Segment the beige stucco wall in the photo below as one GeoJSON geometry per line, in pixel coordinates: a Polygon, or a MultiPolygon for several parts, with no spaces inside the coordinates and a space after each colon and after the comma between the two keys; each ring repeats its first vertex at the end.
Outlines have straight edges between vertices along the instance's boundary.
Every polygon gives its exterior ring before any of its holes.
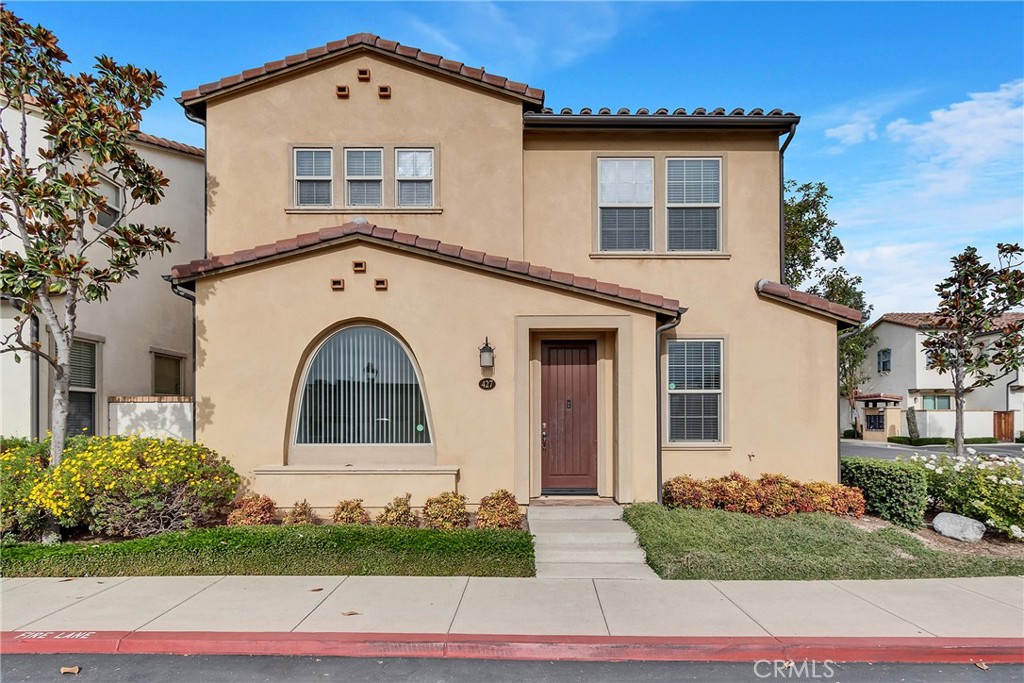
{"type": "MultiPolygon", "coordinates": [[[[211,99],[206,112],[209,167],[209,251],[215,254],[253,247],[364,215],[379,224],[504,255],[522,256],[522,103],[512,97],[494,94],[384,57],[363,53],[336,60],[234,95],[211,99]],[[343,154],[343,148],[391,146],[436,146],[435,165],[438,210],[407,209],[386,211],[344,207],[343,154]],[[334,146],[334,209],[305,209],[289,212],[292,201],[292,145],[334,146]],[[356,70],[369,67],[372,81],[357,82],[356,70]],[[336,97],[337,85],[348,85],[352,91],[348,100],[336,97]],[[391,85],[391,99],[378,99],[377,86],[391,85]]],[[[385,177],[385,191],[394,178],[385,177]]],[[[385,152],[385,166],[393,161],[385,152]]]]}
{"type": "MultiPolygon", "coordinates": [[[[354,244],[198,281],[200,344],[197,386],[200,440],[231,458],[237,469],[248,478],[258,467],[284,464],[299,371],[313,341],[345,321],[370,320],[393,330],[409,346],[421,371],[438,465],[459,467],[459,490],[475,502],[496,488],[515,488],[517,439],[533,439],[518,410],[516,316],[541,316],[557,327],[556,316],[590,316],[596,325],[613,326],[611,319],[628,316],[632,348],[630,357],[621,359],[635,370],[622,378],[632,387],[630,404],[619,407],[632,415],[629,441],[618,445],[634,454],[638,465],[630,474],[633,489],[654,498],[654,385],[653,366],[654,314],[607,303],[363,243],[354,244]],[[477,385],[482,376],[477,350],[486,335],[496,350],[495,389],[483,392],[477,385]],[[333,292],[328,283],[332,277],[345,277],[345,291],[333,292]],[[367,260],[368,273],[353,274],[351,260],[367,260]],[[374,291],[373,278],[388,277],[387,292],[374,291]]],[[[273,484],[284,506],[307,495],[299,475],[287,496],[277,483],[273,484]]],[[[340,467],[360,457],[357,450],[339,447],[336,462],[340,467]]],[[[372,507],[385,501],[370,499],[378,489],[370,486],[364,497],[372,507]]]]}

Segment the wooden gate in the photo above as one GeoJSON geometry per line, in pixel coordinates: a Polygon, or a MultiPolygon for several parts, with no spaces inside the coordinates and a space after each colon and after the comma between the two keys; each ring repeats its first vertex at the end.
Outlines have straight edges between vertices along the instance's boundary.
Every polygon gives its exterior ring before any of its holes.
{"type": "Polygon", "coordinates": [[[993,428],[993,436],[1000,442],[1014,442],[1014,411],[994,411],[993,414],[994,423],[993,428]]]}

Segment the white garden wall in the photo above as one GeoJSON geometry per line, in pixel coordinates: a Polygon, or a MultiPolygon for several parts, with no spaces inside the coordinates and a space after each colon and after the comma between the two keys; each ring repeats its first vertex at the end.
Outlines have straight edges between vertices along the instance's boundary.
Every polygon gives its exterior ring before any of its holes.
{"type": "Polygon", "coordinates": [[[161,438],[173,438],[190,441],[193,439],[193,425],[194,417],[192,397],[178,396],[144,396],[124,397],[110,397],[108,406],[109,426],[109,434],[136,434],[142,436],[161,438]]]}
{"type": "MultiPolygon", "coordinates": [[[[953,438],[955,427],[955,411],[949,410],[928,411],[916,410],[918,428],[922,438],[953,438]]],[[[994,420],[992,411],[964,411],[964,432],[966,438],[985,437],[993,437],[994,420]]],[[[909,434],[906,422],[906,411],[903,411],[903,435],[909,434]]]]}

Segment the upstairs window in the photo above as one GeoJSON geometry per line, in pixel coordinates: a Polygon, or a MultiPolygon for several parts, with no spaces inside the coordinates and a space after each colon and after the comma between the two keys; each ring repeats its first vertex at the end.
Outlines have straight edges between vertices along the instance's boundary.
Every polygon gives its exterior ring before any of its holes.
{"type": "Polygon", "coordinates": [[[611,158],[598,159],[599,186],[598,191],[599,217],[599,251],[652,251],[653,177],[653,159],[611,158]]]}
{"type": "Polygon", "coordinates": [[[345,156],[346,160],[345,167],[347,194],[346,202],[348,206],[359,207],[382,207],[383,193],[383,149],[345,149],[345,156]]]}
{"type": "Polygon", "coordinates": [[[158,395],[181,395],[182,373],[182,358],[162,354],[154,353],[154,393],[158,395]]]}
{"type": "Polygon", "coordinates": [[[295,149],[295,202],[297,206],[332,206],[332,149],[295,149]]]}
{"type": "Polygon", "coordinates": [[[301,401],[296,432],[296,444],[380,445],[385,444],[429,444],[431,440],[419,378],[407,350],[393,335],[376,327],[361,325],[347,328],[331,336],[320,346],[308,367],[301,389],[301,401]]]}
{"type": "Polygon", "coordinates": [[[100,178],[97,192],[103,196],[106,200],[106,209],[99,212],[96,222],[104,228],[108,228],[115,224],[120,218],[124,210],[123,197],[123,193],[122,188],[115,183],[104,178],[100,178]]]}
{"type": "Polygon", "coordinates": [[[887,373],[891,372],[891,349],[885,348],[887,349],[882,349],[877,352],[877,373],[887,373]]]}
{"type": "Polygon", "coordinates": [[[951,396],[947,395],[935,395],[931,396],[922,396],[923,410],[950,410],[952,406],[951,396]]]}
{"type": "Polygon", "coordinates": [[[721,161],[717,159],[671,159],[667,160],[667,251],[720,251],[721,176],[721,161]]]}
{"type": "Polygon", "coordinates": [[[670,442],[721,442],[722,386],[722,340],[673,340],[668,343],[668,438],[670,442]]]}
{"type": "Polygon", "coordinates": [[[434,162],[432,149],[397,149],[396,154],[396,205],[402,207],[433,206],[433,192],[434,162]]]}

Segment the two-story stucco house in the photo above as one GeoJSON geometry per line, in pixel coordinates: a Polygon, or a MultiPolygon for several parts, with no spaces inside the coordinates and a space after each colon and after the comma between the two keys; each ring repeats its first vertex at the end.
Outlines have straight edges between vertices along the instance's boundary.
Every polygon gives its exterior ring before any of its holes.
{"type": "MultiPolygon", "coordinates": [[[[204,247],[203,187],[204,150],[138,131],[134,138],[136,150],[150,163],[162,170],[169,181],[163,200],[155,206],[143,206],[132,214],[132,220],[154,225],[166,225],[175,231],[177,242],[170,253],[141,260],[137,277],[112,287],[109,299],[79,306],[71,369],[72,381],[68,427],[71,434],[139,433],[192,439],[193,319],[190,303],[169,290],[162,277],[175,262],[203,255],[204,247]]],[[[49,412],[54,380],[50,365],[24,353],[19,363],[11,353],[0,354],[0,435],[45,438],[50,425],[49,412]]],[[[47,146],[44,130],[46,123],[37,110],[26,111],[28,148],[34,152],[47,146]]],[[[113,208],[125,206],[125,189],[113,176],[103,179],[101,188],[113,208]]],[[[6,300],[0,300],[0,337],[13,332],[19,312],[6,300]]],[[[21,116],[9,107],[3,111],[5,130],[20,136],[21,116]]],[[[52,343],[44,320],[33,321],[33,336],[42,344],[52,343]]],[[[9,234],[0,236],[0,249],[21,250],[19,238],[9,234]]],[[[97,221],[106,226],[113,216],[100,215],[97,221]]],[[[102,246],[94,246],[96,258],[102,260],[102,246]]]]}
{"type": "MultiPolygon", "coordinates": [[[[887,436],[907,435],[906,408],[914,407],[921,437],[952,438],[954,430],[954,402],[951,378],[929,368],[923,344],[928,330],[935,330],[935,315],[928,313],[886,313],[870,325],[877,342],[869,351],[862,370],[866,380],[860,387],[856,411],[850,418],[861,425],[865,440],[884,440],[887,436]]],[[[972,389],[965,396],[965,432],[967,437],[994,437],[1002,441],[1013,441],[1015,433],[1024,427],[1024,385],[1019,371],[1001,373],[996,369],[997,378],[991,386],[972,389]]],[[[1024,313],[1007,313],[1012,320],[1024,319],[1024,313]]]]}
{"type": "Polygon", "coordinates": [[[800,118],[777,111],[548,111],[543,91],[378,37],[362,33],[183,93],[186,114],[207,126],[209,258],[174,268],[173,285],[195,291],[198,322],[198,439],[228,456],[257,489],[286,506],[303,497],[322,511],[343,498],[361,497],[372,507],[408,490],[417,505],[427,496],[456,488],[473,501],[502,486],[523,502],[549,494],[595,495],[625,502],[656,499],[660,480],[674,475],[783,472],[799,479],[836,480],[836,329],[859,322],[859,313],[780,285],[780,138],[791,135],[800,118]]]}

